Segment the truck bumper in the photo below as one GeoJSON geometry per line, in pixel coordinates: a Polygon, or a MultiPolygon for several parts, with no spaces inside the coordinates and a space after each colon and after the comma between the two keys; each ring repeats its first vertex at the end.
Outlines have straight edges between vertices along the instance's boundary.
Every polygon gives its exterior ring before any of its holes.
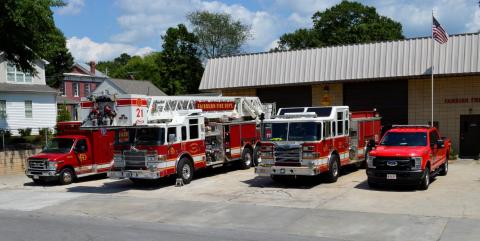
{"type": "Polygon", "coordinates": [[[317,168],[313,167],[301,167],[279,166],[258,166],[256,167],[255,168],[255,173],[260,176],[282,175],[297,176],[314,176],[319,174],[320,173],[317,168]]]}
{"type": "Polygon", "coordinates": [[[108,171],[107,174],[108,177],[116,179],[132,178],[145,179],[158,179],[162,177],[160,172],[159,171],[139,170],[125,170],[121,171],[108,171]]]}
{"type": "Polygon", "coordinates": [[[373,168],[367,168],[366,172],[368,177],[368,181],[372,183],[378,184],[399,185],[416,185],[420,184],[425,173],[421,170],[415,171],[405,171],[383,170],[377,170],[373,168]],[[387,179],[387,174],[395,174],[395,179],[387,179]]]}
{"type": "Polygon", "coordinates": [[[28,177],[33,179],[40,180],[51,181],[58,180],[59,176],[59,175],[56,171],[44,170],[35,170],[27,169],[25,172],[27,176],[28,177]]]}

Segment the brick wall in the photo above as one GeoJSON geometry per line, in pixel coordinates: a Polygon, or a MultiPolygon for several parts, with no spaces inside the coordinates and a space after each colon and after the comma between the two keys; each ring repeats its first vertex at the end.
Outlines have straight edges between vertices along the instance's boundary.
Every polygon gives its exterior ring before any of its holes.
{"type": "Polygon", "coordinates": [[[324,84],[312,85],[312,106],[322,106],[322,98],[325,98],[327,95],[330,100],[330,105],[343,105],[343,85],[338,83],[336,84],[324,84]],[[325,88],[327,86],[328,90],[325,88]]]}
{"type": "MultiPolygon", "coordinates": [[[[445,103],[446,99],[469,98],[480,97],[480,76],[463,76],[461,77],[435,78],[434,93],[434,120],[439,122],[439,127],[442,135],[451,137],[454,149],[458,152],[459,148],[460,122],[460,115],[480,114],[480,103],[476,103],[471,101],[467,103],[445,103]]],[[[409,80],[408,88],[409,94],[408,101],[409,115],[408,120],[409,124],[427,124],[431,119],[431,78],[426,79],[417,79],[409,80]]]]}

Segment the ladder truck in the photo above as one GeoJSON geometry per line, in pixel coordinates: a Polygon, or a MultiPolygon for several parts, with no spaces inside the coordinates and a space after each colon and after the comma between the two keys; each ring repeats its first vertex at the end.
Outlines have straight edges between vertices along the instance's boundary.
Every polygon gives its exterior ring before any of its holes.
{"type": "Polygon", "coordinates": [[[113,166],[108,173],[108,177],[120,179],[128,178],[135,183],[143,183],[147,180],[152,180],[173,175],[177,175],[177,181],[187,184],[192,180],[195,170],[207,167],[221,166],[230,162],[238,162],[242,169],[247,169],[256,164],[259,158],[260,138],[259,124],[261,119],[267,118],[271,115],[257,97],[227,97],[189,96],[156,96],[134,95],[115,95],[84,98],[81,103],[81,114],[84,118],[82,128],[106,128],[115,130],[115,137],[113,166]]]}

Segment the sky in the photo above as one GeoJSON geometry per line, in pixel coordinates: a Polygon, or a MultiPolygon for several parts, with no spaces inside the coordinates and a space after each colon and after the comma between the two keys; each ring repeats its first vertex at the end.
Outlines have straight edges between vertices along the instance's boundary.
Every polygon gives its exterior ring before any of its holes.
{"type": "MultiPolygon", "coordinates": [[[[161,37],[169,27],[173,27],[181,23],[189,25],[185,17],[188,13],[198,10],[206,10],[212,12],[221,12],[231,14],[233,18],[251,26],[252,37],[242,49],[246,53],[267,51],[276,46],[276,42],[282,34],[292,32],[299,28],[309,28],[313,25],[311,19],[313,13],[327,9],[340,2],[340,0],[206,0],[66,0],[67,6],[54,9],[54,17],[56,24],[64,33],[67,39],[67,46],[73,55],[76,61],[81,62],[110,60],[125,52],[131,55],[144,55],[154,51],[161,50],[161,37]]],[[[358,0],[363,4],[376,7],[378,13],[400,22],[403,26],[404,35],[408,38],[427,36],[431,35],[431,15],[433,10],[435,16],[449,34],[458,34],[480,31],[480,8],[478,0],[358,0]]]]}

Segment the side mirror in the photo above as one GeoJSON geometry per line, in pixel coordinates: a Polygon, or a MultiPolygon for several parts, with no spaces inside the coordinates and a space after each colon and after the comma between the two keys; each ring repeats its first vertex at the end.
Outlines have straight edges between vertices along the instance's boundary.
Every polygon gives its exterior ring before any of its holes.
{"type": "Polygon", "coordinates": [[[437,148],[444,148],[445,146],[444,140],[440,139],[438,141],[437,139],[436,145],[437,143],[437,148]]]}
{"type": "Polygon", "coordinates": [[[168,137],[168,143],[174,143],[176,140],[176,135],[174,134],[169,134],[168,137]]]}
{"type": "Polygon", "coordinates": [[[377,145],[376,144],[374,139],[370,139],[367,144],[367,147],[369,148],[373,148],[377,145]]]}

